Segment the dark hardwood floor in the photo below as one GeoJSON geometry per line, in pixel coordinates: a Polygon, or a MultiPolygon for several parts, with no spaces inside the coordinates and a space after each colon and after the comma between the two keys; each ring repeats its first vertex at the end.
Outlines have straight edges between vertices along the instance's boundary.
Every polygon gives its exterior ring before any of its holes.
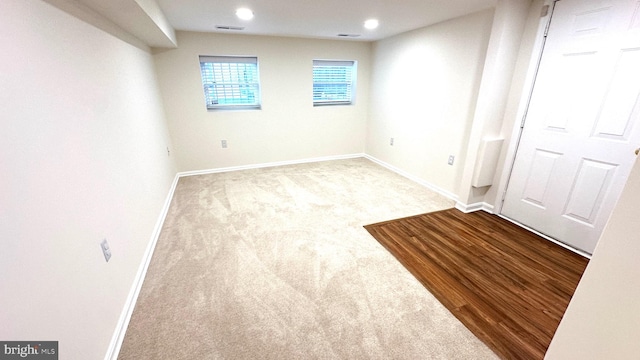
{"type": "Polygon", "coordinates": [[[368,231],[408,269],[428,290],[480,339],[488,345],[496,354],[505,359],[542,359],[546,351],[587,264],[588,260],[519,227],[499,217],[482,211],[466,214],[454,209],[436,212],[365,226],[368,231]]]}

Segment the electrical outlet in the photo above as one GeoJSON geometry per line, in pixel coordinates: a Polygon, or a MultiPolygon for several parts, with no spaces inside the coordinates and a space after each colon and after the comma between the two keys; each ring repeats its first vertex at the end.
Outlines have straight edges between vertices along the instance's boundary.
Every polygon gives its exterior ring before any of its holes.
{"type": "Polygon", "coordinates": [[[227,140],[221,140],[221,147],[223,148],[227,148],[227,140]]]}
{"type": "Polygon", "coordinates": [[[101,248],[106,261],[108,262],[111,257],[111,253],[109,245],[105,237],[101,243],[101,248]]]}
{"type": "Polygon", "coordinates": [[[394,144],[394,138],[392,138],[394,137],[390,138],[390,146],[393,146],[394,144]]]}
{"type": "Polygon", "coordinates": [[[450,155],[448,159],[448,165],[453,165],[454,163],[454,159],[455,159],[454,155],[450,155]]]}

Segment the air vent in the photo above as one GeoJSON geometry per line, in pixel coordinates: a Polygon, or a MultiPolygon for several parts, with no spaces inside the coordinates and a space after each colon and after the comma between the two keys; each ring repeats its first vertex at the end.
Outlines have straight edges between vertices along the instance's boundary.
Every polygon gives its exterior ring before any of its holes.
{"type": "Polygon", "coordinates": [[[239,31],[244,30],[244,27],[232,26],[216,26],[216,29],[221,30],[230,30],[239,31]]]}
{"type": "Polygon", "coordinates": [[[360,36],[360,34],[346,34],[342,33],[337,35],[339,37],[344,37],[355,38],[360,36]]]}

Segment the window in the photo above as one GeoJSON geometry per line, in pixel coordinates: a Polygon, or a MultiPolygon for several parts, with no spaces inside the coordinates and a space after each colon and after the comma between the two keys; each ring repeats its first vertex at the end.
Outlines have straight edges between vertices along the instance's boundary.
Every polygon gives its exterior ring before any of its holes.
{"type": "Polygon", "coordinates": [[[345,105],[352,104],[354,92],[356,72],[356,61],[351,61],[313,60],[313,102],[314,106],[323,105],[345,105]]]}
{"type": "Polygon", "coordinates": [[[207,109],[234,108],[260,108],[260,91],[257,58],[253,57],[202,56],[200,56],[200,63],[202,80],[204,91],[207,109]]]}

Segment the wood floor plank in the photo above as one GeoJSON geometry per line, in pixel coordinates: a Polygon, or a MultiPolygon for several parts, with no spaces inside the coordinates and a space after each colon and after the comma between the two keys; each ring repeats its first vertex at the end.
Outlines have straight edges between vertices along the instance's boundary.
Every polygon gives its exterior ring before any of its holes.
{"type": "Polygon", "coordinates": [[[479,338],[487,344],[496,354],[505,359],[542,359],[581,277],[588,260],[496,216],[482,212],[465,214],[455,209],[442,211],[369,225],[364,228],[405,266],[430,292],[479,338]]]}

